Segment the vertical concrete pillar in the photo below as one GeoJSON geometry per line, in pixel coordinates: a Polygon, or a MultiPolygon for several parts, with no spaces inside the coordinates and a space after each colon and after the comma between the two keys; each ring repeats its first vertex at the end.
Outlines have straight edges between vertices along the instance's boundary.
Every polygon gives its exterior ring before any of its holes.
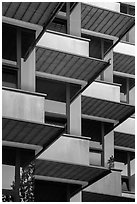
{"type": "Polygon", "coordinates": [[[35,63],[36,65],[35,60],[35,48],[32,53],[30,55],[26,61],[25,63],[23,59],[22,58],[21,67],[21,89],[29,91],[35,92],[35,63]]]}
{"type": "Polygon", "coordinates": [[[70,199],[70,202],[82,202],[82,193],[80,192],[78,193],[70,199]]]}
{"type": "Polygon", "coordinates": [[[70,34],[72,35],[81,37],[81,3],[78,3],[74,9],[72,11],[70,17],[70,34]]]}
{"type": "Polygon", "coordinates": [[[81,95],[75,99],[71,104],[70,109],[70,134],[75,135],[81,136],[81,95]]]}
{"type": "Polygon", "coordinates": [[[113,80],[113,50],[112,50],[105,56],[104,60],[109,61],[107,60],[111,59],[110,63],[111,61],[111,65],[104,71],[104,81],[111,82],[112,84],[113,80]]]}
{"type": "Polygon", "coordinates": [[[113,155],[114,158],[114,131],[109,132],[107,135],[104,136],[104,153],[105,167],[108,167],[108,164],[107,163],[111,156],[113,155]]]}

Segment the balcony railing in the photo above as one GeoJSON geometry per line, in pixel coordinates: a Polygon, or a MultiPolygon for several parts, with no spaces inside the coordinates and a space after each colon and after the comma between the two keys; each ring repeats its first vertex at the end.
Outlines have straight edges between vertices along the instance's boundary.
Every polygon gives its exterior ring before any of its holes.
{"type": "Polygon", "coordinates": [[[2,92],[2,116],[4,117],[18,119],[34,122],[40,122],[44,123],[45,117],[45,110],[44,105],[46,94],[40,94],[32,92],[25,91],[17,89],[7,88],[8,87],[3,87],[2,92]]]}

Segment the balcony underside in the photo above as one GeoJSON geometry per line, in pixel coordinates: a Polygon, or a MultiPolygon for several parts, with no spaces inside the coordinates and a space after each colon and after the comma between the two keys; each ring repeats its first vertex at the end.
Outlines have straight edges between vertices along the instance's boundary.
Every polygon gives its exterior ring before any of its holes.
{"type": "Polygon", "coordinates": [[[17,144],[20,144],[20,148],[22,147],[23,149],[24,145],[25,144],[32,146],[31,145],[37,145],[42,147],[45,149],[49,147],[55,140],[59,138],[61,134],[64,130],[64,127],[62,126],[53,125],[41,123],[35,123],[33,122],[10,118],[3,117],[2,122],[2,140],[10,143],[11,141],[11,145],[13,142],[15,147],[17,142],[17,144]]]}
{"type": "Polygon", "coordinates": [[[90,30],[92,31],[101,33],[114,36],[120,38],[131,28],[134,26],[135,22],[135,18],[132,16],[127,15],[113,11],[108,10],[97,7],[91,5],[87,5],[82,3],[81,18],[81,27],[84,29],[90,30]]]}
{"type": "Polygon", "coordinates": [[[135,202],[135,199],[126,197],[119,196],[109,195],[96,193],[88,192],[84,192],[83,190],[82,195],[82,202],[135,202]]]}
{"type": "Polygon", "coordinates": [[[113,64],[114,68],[114,71],[123,72],[121,73],[126,73],[130,74],[135,75],[135,57],[133,56],[131,56],[119,53],[114,52],[113,56],[114,58],[114,66],[113,64]]]}
{"type": "MultiPolygon", "coordinates": [[[[43,160],[37,159],[36,162],[35,173],[35,177],[37,178],[41,178],[41,180],[45,180],[56,181],[65,183],[78,184],[82,188],[87,186],[95,182],[101,178],[105,176],[110,173],[110,169],[109,171],[108,169],[103,167],[87,166],[82,165],[59,162],[55,161],[43,160]]],[[[80,189],[77,190],[80,191],[80,189]]]]}
{"type": "Polygon", "coordinates": [[[88,115],[89,116],[93,116],[105,118],[114,120],[118,121],[117,125],[124,121],[125,120],[132,115],[135,111],[135,107],[133,106],[121,103],[104,100],[91,97],[83,96],[82,97],[82,114],[88,115]]]}
{"type": "Polygon", "coordinates": [[[135,149],[135,135],[127,134],[126,133],[114,132],[114,143],[116,146],[120,146],[130,148],[135,149]]]}
{"type": "Polygon", "coordinates": [[[3,2],[2,5],[2,15],[7,17],[23,21],[31,23],[36,24],[43,26],[48,23],[52,15],[52,14],[56,8],[61,3],[57,2],[20,2],[3,2]]]}

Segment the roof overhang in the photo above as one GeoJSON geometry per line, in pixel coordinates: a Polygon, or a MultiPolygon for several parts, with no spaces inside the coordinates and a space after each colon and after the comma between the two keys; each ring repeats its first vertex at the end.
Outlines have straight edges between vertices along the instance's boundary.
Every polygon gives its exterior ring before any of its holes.
{"type": "Polygon", "coordinates": [[[128,134],[114,131],[114,144],[117,146],[129,148],[135,149],[135,135],[128,134]]]}
{"type": "Polygon", "coordinates": [[[115,120],[119,122],[116,125],[115,123],[115,127],[132,115],[135,111],[135,107],[127,104],[116,102],[100,99],[94,98],[92,97],[82,96],[82,114],[94,116],[115,120]]]}
{"type": "Polygon", "coordinates": [[[40,33],[37,37],[32,43],[28,49],[24,58],[26,60],[34,48],[36,44],[42,36],[46,30],[49,24],[54,18],[57,13],[62,7],[64,3],[62,2],[2,2],[2,15],[6,17],[12,18],[18,20],[22,20],[22,21],[30,23],[39,25],[43,27],[42,31],[40,33]]]}
{"type": "MultiPolygon", "coordinates": [[[[17,148],[24,148],[24,144],[31,145],[36,145],[40,146],[44,149],[48,148],[55,140],[59,138],[64,131],[64,128],[65,127],[56,125],[43,123],[37,123],[29,121],[22,120],[11,118],[2,117],[2,140],[7,142],[8,143],[12,142],[14,143],[13,147],[15,147],[16,142],[17,144],[17,148]],[[18,145],[20,142],[20,146],[18,145]]],[[[29,149],[32,150],[32,148],[29,149]]]]}
{"type": "Polygon", "coordinates": [[[129,15],[114,11],[98,7],[82,3],[81,8],[81,25],[82,29],[88,30],[104,34],[113,36],[118,38],[118,40],[106,51],[105,55],[119,42],[122,38],[135,24],[135,17],[129,15]]]}
{"type": "Polygon", "coordinates": [[[103,60],[87,57],[82,56],[69,53],[67,53],[60,51],[47,48],[40,47],[36,47],[36,71],[48,74],[52,74],[57,76],[64,77],[87,82],[87,85],[83,88],[81,88],[78,92],[73,98],[72,100],[88,86],[97,78],[99,74],[107,68],[110,64],[110,63],[103,60]]]}
{"type": "Polygon", "coordinates": [[[133,75],[135,75],[135,57],[133,56],[123,54],[115,52],[113,54],[113,61],[114,71],[126,73],[133,75]]]}
{"type": "Polygon", "coordinates": [[[90,166],[81,165],[77,164],[58,162],[57,161],[41,160],[37,159],[36,161],[35,174],[35,178],[40,178],[46,182],[46,180],[49,181],[55,181],[67,183],[76,184],[80,185],[81,187],[77,189],[77,190],[74,194],[91,184],[110,173],[110,172],[111,171],[104,167],[90,166]]]}
{"type": "Polygon", "coordinates": [[[135,202],[135,199],[133,198],[120,196],[112,195],[108,195],[99,193],[89,192],[83,191],[82,194],[82,202],[135,202]]]}

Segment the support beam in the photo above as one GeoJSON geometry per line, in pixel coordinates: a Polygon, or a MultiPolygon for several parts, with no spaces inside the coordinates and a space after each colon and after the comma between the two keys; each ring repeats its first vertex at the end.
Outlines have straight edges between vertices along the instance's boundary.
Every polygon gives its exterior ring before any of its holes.
{"type": "Polygon", "coordinates": [[[20,152],[18,148],[16,151],[16,156],[15,171],[15,202],[20,202],[19,192],[20,182],[20,152]]]}
{"type": "Polygon", "coordinates": [[[17,40],[16,38],[17,42],[17,60],[18,74],[18,83],[17,81],[19,90],[21,87],[21,28],[17,28],[17,40]]]}
{"type": "Polygon", "coordinates": [[[66,2],[66,10],[67,24],[67,34],[70,34],[70,2],[66,2]]]}
{"type": "Polygon", "coordinates": [[[130,92],[129,87],[129,78],[126,78],[126,89],[127,93],[126,98],[127,103],[129,104],[129,90],[130,92]]]}
{"type": "MultiPolygon", "coordinates": [[[[101,59],[104,60],[104,39],[101,39],[101,59]]],[[[104,70],[101,74],[101,80],[104,81],[104,70]]]]}
{"type": "Polygon", "coordinates": [[[70,134],[70,84],[67,84],[66,87],[66,110],[67,124],[67,134],[70,134]]]}
{"type": "Polygon", "coordinates": [[[131,191],[131,173],[130,160],[130,152],[128,152],[127,155],[127,171],[128,175],[129,187],[128,185],[129,189],[127,190],[131,191]]]}
{"type": "Polygon", "coordinates": [[[67,189],[66,192],[67,190],[66,195],[67,193],[66,197],[66,201],[69,202],[70,202],[70,187],[68,183],[67,185],[67,189]]]}
{"type": "Polygon", "coordinates": [[[104,150],[105,152],[104,138],[104,124],[102,121],[101,126],[101,131],[102,143],[102,147],[101,160],[101,166],[104,166],[104,162],[105,164],[104,159],[105,154],[104,150]]]}

